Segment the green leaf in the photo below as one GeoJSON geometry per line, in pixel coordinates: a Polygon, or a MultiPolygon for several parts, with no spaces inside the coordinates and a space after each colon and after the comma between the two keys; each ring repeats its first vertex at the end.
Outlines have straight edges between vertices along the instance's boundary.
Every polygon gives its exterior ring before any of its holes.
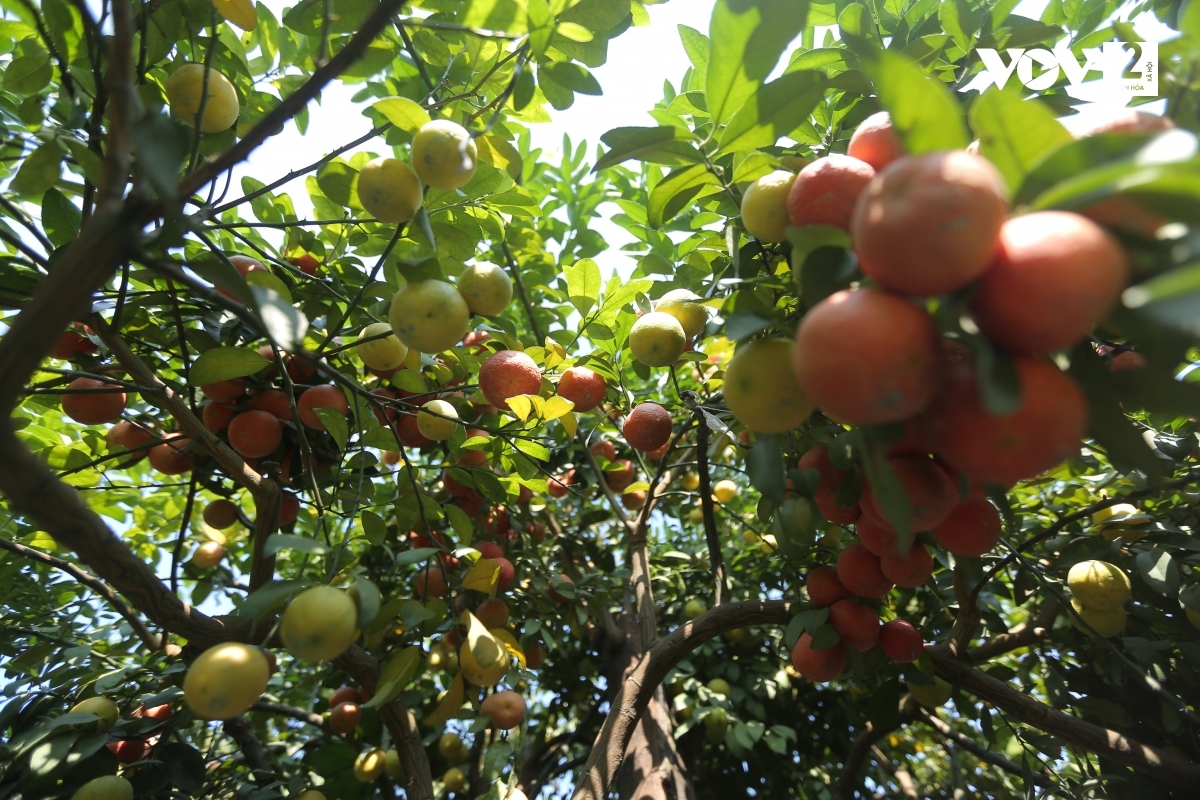
{"type": "Polygon", "coordinates": [[[657,229],[676,215],[695,199],[722,190],[720,181],[703,163],[674,170],[659,182],[651,192],[647,204],[648,222],[651,228],[657,229]]]}
{"type": "Polygon", "coordinates": [[[1011,191],[1017,189],[1036,165],[1050,153],[1071,142],[1075,139],[1058,121],[1050,109],[1035,99],[1027,99],[993,88],[983,94],[972,106],[970,114],[971,127],[980,141],[982,154],[998,168],[1011,191]]]}
{"type": "Polygon", "coordinates": [[[280,278],[268,270],[254,270],[245,274],[244,279],[247,285],[253,287],[260,287],[272,290],[280,296],[285,303],[291,304],[293,300],[290,290],[280,278]]]}
{"type": "Polygon", "coordinates": [[[133,125],[133,140],[139,167],[144,170],[151,184],[160,196],[175,203],[179,176],[188,153],[190,135],[183,125],[162,114],[146,114],[133,125]]]}
{"type": "Polygon", "coordinates": [[[702,162],[703,156],[694,144],[696,139],[689,131],[673,126],[652,127],[623,127],[610,130],[599,138],[611,150],[596,161],[593,171],[598,171],[632,159],[666,165],[694,164],[702,162]]]}
{"type": "Polygon", "coordinates": [[[962,118],[961,108],[951,91],[939,81],[928,76],[908,58],[891,51],[882,51],[874,62],[864,65],[876,88],[881,102],[890,113],[894,125],[908,152],[914,154],[943,150],[963,149],[970,140],[962,118]]]}
{"type": "Polygon", "coordinates": [[[303,340],[308,327],[308,320],[303,314],[272,289],[259,286],[251,286],[250,288],[258,306],[259,314],[266,332],[281,348],[289,352],[297,352],[303,349],[303,340]]]}
{"type": "Polygon", "coordinates": [[[362,523],[365,536],[371,544],[377,546],[383,543],[387,536],[387,528],[384,519],[379,515],[371,511],[367,510],[362,512],[362,523]]]}
{"type": "MultiPolygon", "coordinates": [[[[271,581],[249,595],[237,607],[236,615],[246,617],[257,617],[273,610],[282,608],[285,601],[294,594],[311,585],[310,581],[291,580],[271,581]]],[[[277,534],[273,536],[287,536],[282,534],[277,534]]],[[[303,539],[293,536],[289,538],[303,539]]]]}
{"type": "Polygon", "coordinates": [[[333,439],[339,450],[345,450],[349,434],[349,428],[346,419],[339,410],[332,408],[318,408],[313,411],[324,425],[327,431],[333,439]]]}
{"type": "Polygon", "coordinates": [[[201,354],[192,365],[189,377],[193,383],[201,386],[252,375],[260,371],[272,362],[254,350],[246,348],[219,347],[208,350],[201,354]]]}
{"type": "Polygon", "coordinates": [[[1019,377],[1012,359],[984,338],[974,340],[976,356],[976,378],[985,409],[991,414],[1000,415],[1011,414],[1021,406],[1022,390],[1019,377]]]}
{"type": "Polygon", "coordinates": [[[461,15],[461,23],[466,27],[511,32],[523,32],[527,27],[527,19],[523,5],[515,0],[473,0],[461,15]]]}
{"type": "Polygon", "coordinates": [[[79,233],[81,222],[81,212],[59,189],[51,188],[45,192],[42,202],[42,222],[45,233],[55,247],[60,247],[75,238],[79,233]]]}
{"type": "Polygon", "coordinates": [[[775,435],[761,435],[746,455],[746,470],[751,483],[762,495],[778,504],[783,502],[785,491],[785,470],[780,439],[775,435]]]}
{"type": "Polygon", "coordinates": [[[563,22],[558,25],[555,30],[556,33],[574,42],[585,43],[592,41],[595,37],[591,31],[581,25],[571,22],[563,22]]]}
{"type": "Polygon", "coordinates": [[[597,96],[602,94],[602,90],[595,78],[586,68],[573,62],[553,62],[542,66],[539,73],[542,77],[548,76],[556,83],[576,93],[597,96]]]}
{"type": "Polygon", "coordinates": [[[459,506],[453,504],[445,506],[446,516],[457,537],[459,545],[469,545],[473,542],[474,530],[474,525],[469,515],[459,506]]]}
{"type": "Polygon", "coordinates": [[[914,532],[912,528],[912,511],[905,488],[890,466],[887,456],[887,440],[872,429],[861,428],[863,446],[859,448],[863,470],[874,499],[895,529],[899,552],[907,552],[914,540],[914,532]]]}
{"type": "Polygon", "coordinates": [[[678,29],[685,52],[693,66],[700,75],[705,75],[708,70],[711,46],[709,38],[699,31],[686,25],[678,24],[678,29]]]}
{"type": "Polygon", "coordinates": [[[364,628],[374,621],[379,612],[381,601],[381,595],[377,586],[367,578],[358,576],[347,592],[354,601],[359,610],[358,627],[364,628]]]}
{"type": "Polygon", "coordinates": [[[309,537],[292,534],[273,534],[267,538],[264,547],[264,552],[268,555],[273,555],[284,550],[296,550],[316,555],[322,555],[328,552],[327,546],[318,540],[309,537]]]}
{"type": "Polygon", "coordinates": [[[318,185],[326,197],[338,204],[344,206],[350,206],[354,187],[358,172],[344,161],[334,160],[324,166],[318,173],[316,177],[318,185]]]}
{"type": "Polygon", "coordinates": [[[572,265],[562,268],[567,280],[568,297],[571,303],[581,315],[585,315],[595,306],[599,299],[601,288],[601,276],[599,267],[593,259],[583,258],[572,265]]]}
{"type": "Polygon", "coordinates": [[[418,563],[426,561],[439,552],[438,548],[419,548],[404,552],[396,556],[395,560],[395,564],[399,566],[418,563]]]}
{"type": "Polygon", "coordinates": [[[774,145],[779,139],[804,123],[823,97],[826,81],[822,74],[814,71],[789,73],[763,86],[733,115],[721,136],[719,155],[742,150],[751,150],[774,145]]]}
{"type": "Polygon", "coordinates": [[[48,85],[53,75],[53,69],[48,52],[39,49],[32,54],[22,55],[13,58],[3,70],[3,87],[5,91],[20,94],[30,95],[38,93],[48,85]]]}
{"type": "Polygon", "coordinates": [[[379,112],[393,125],[402,130],[414,132],[432,120],[426,109],[416,102],[406,97],[398,96],[384,98],[373,103],[372,107],[379,112]]]}
{"type": "Polygon", "coordinates": [[[1167,552],[1158,548],[1151,548],[1138,554],[1135,561],[1139,575],[1151,588],[1159,594],[1168,597],[1175,597],[1179,590],[1180,580],[1179,569],[1173,557],[1167,552]]]}
{"type": "Polygon", "coordinates": [[[709,110],[715,123],[725,122],[750,96],[774,69],[785,48],[802,31],[808,12],[808,0],[716,0],[710,24],[711,49],[706,78],[706,91],[709,110]]]}
{"type": "Polygon", "coordinates": [[[402,650],[394,653],[386,660],[381,669],[375,695],[362,706],[367,708],[375,708],[391,701],[408,685],[415,676],[420,665],[423,653],[419,646],[412,645],[402,650]]]}
{"type": "Polygon", "coordinates": [[[41,195],[56,184],[60,177],[64,155],[63,149],[54,141],[42,144],[26,157],[9,187],[19,195],[34,196],[41,195]]]}

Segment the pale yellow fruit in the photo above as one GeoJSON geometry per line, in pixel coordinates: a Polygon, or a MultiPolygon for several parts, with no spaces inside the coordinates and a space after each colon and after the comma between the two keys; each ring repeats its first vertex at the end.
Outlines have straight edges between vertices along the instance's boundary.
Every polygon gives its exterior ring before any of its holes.
{"type": "Polygon", "coordinates": [[[280,628],[280,635],[286,648],[295,657],[314,662],[334,660],[344,652],[355,639],[358,611],[353,599],[344,591],[327,586],[317,586],[303,591],[291,600],[283,616],[280,628]]]}
{"type": "Polygon", "coordinates": [[[421,353],[436,354],[454,346],[467,334],[470,312],[466,302],[454,286],[443,281],[427,280],[408,284],[399,290],[393,299],[389,316],[390,324],[400,341],[421,353]]]}
{"type": "Polygon", "coordinates": [[[421,434],[432,441],[443,441],[450,438],[454,431],[456,424],[453,420],[458,419],[457,410],[449,402],[438,399],[425,402],[416,417],[417,427],[421,434]],[[452,419],[442,419],[447,416],[452,419]]]}
{"type": "Polygon", "coordinates": [[[385,772],[391,778],[397,782],[405,778],[405,771],[397,750],[393,749],[389,749],[385,754],[385,772]]]}
{"type": "Polygon", "coordinates": [[[467,643],[463,642],[459,651],[459,661],[461,673],[466,680],[478,686],[494,686],[500,682],[508,672],[509,664],[507,653],[503,653],[497,661],[486,668],[480,665],[467,643]]]}
{"type": "Polygon", "coordinates": [[[386,768],[386,754],[382,749],[377,748],[370,750],[364,751],[357,757],[353,767],[355,777],[361,782],[365,783],[374,781],[383,774],[386,768]]]}
{"type": "Polygon", "coordinates": [[[952,694],[953,686],[939,677],[933,677],[934,684],[930,686],[915,684],[911,682],[907,682],[908,691],[919,704],[931,709],[939,707],[949,700],[952,694]]]}
{"type": "Polygon", "coordinates": [[[433,188],[443,191],[450,191],[461,187],[468,183],[475,173],[477,161],[477,147],[469,132],[462,126],[448,120],[434,120],[422,126],[414,136],[411,149],[413,165],[421,179],[433,188]]]}
{"type": "Polygon", "coordinates": [[[465,788],[466,782],[466,776],[458,767],[451,767],[444,773],[442,781],[447,791],[452,792],[460,792],[465,788]]]}
{"type": "Polygon", "coordinates": [[[680,323],[684,330],[686,337],[691,338],[702,332],[708,320],[707,308],[701,303],[701,298],[694,293],[685,289],[676,289],[668,292],[655,303],[654,310],[673,315],[680,323]]]}
{"type": "Polygon", "coordinates": [[[252,31],[257,25],[257,15],[255,6],[252,0],[213,0],[213,4],[217,12],[221,17],[244,31],[252,31]]]}
{"type": "Polygon", "coordinates": [[[698,474],[693,472],[686,472],[681,479],[681,484],[682,488],[688,491],[695,491],[700,486],[700,478],[698,474]]]}
{"type": "Polygon", "coordinates": [[[738,496],[739,492],[739,487],[733,480],[724,479],[713,485],[713,497],[721,503],[728,503],[738,496]]]}
{"type": "Polygon", "coordinates": [[[100,718],[97,721],[83,727],[91,733],[99,733],[107,731],[114,725],[119,717],[119,709],[116,703],[107,697],[98,696],[86,699],[70,708],[68,713],[80,712],[93,714],[100,718]]]}
{"type": "Polygon", "coordinates": [[[771,338],[751,341],[738,348],[726,369],[723,388],[726,404],[738,420],[756,433],[784,433],[799,427],[814,411],[815,405],[797,385],[792,370],[787,367],[792,363],[794,343],[791,339],[771,338]]]}
{"type": "Polygon", "coordinates": [[[309,789],[298,795],[296,800],[326,800],[326,796],[321,792],[315,789],[309,789]]]}
{"type": "Polygon", "coordinates": [[[208,541],[198,546],[192,557],[192,562],[197,568],[204,569],[208,569],[216,566],[223,560],[226,554],[226,548],[218,542],[208,541]]]}
{"type": "Polygon", "coordinates": [[[746,189],[742,199],[741,210],[742,221],[747,233],[765,243],[774,243],[783,242],[786,238],[786,231],[790,223],[787,207],[787,195],[797,175],[783,170],[777,170],[756,180],[746,189]]]}
{"type": "Polygon", "coordinates": [[[1139,513],[1138,509],[1131,504],[1120,503],[1097,511],[1092,515],[1092,521],[1094,525],[1100,526],[1139,513]]]}
{"type": "Polygon", "coordinates": [[[381,222],[397,224],[407,222],[414,217],[423,204],[421,185],[416,173],[405,163],[397,159],[382,157],[368,162],[360,171],[357,183],[359,202],[366,211],[381,222]]]}
{"type": "Polygon", "coordinates": [[[507,273],[497,265],[486,263],[477,263],[467,268],[458,278],[457,287],[472,313],[488,316],[495,316],[503,312],[513,298],[513,284],[507,273]]]}
{"type": "Polygon", "coordinates": [[[672,365],[682,354],[686,346],[687,338],[680,322],[673,316],[664,312],[655,311],[644,315],[635,322],[630,331],[628,341],[630,352],[636,360],[650,367],[662,367],[672,365]]]}
{"type": "MultiPolygon", "coordinates": [[[[179,67],[168,79],[166,94],[170,108],[186,123],[195,127],[200,110],[201,98],[205,93],[205,65],[197,63],[188,63],[179,67]]],[[[234,86],[224,75],[212,69],[208,69],[207,96],[199,127],[202,132],[215,133],[227,130],[236,122],[240,112],[238,97],[234,86]]]]}
{"type": "Polygon", "coordinates": [[[408,347],[395,336],[389,323],[381,322],[366,326],[359,334],[359,340],[389,334],[386,338],[363,342],[355,346],[357,355],[368,368],[382,371],[398,369],[403,364],[408,353],[408,347]]]}
{"type": "MultiPolygon", "coordinates": [[[[1110,609],[1094,609],[1084,606],[1078,599],[1073,597],[1070,604],[1083,620],[1102,638],[1108,638],[1116,635],[1124,631],[1127,619],[1126,611],[1120,606],[1110,609]]],[[[1072,623],[1075,627],[1089,635],[1093,635],[1091,631],[1084,627],[1074,615],[1069,615],[1072,623]]]]}
{"type": "Polygon", "coordinates": [[[1072,595],[1080,601],[1084,606],[1093,611],[1104,611],[1120,608],[1131,596],[1131,586],[1128,576],[1118,567],[1110,563],[1096,560],[1078,562],[1069,570],[1067,582],[1072,595]]]}
{"type": "Polygon", "coordinates": [[[110,775],[97,778],[86,783],[77,790],[72,796],[72,800],[134,800],[134,790],[132,784],[124,778],[110,775]]]}
{"type": "Polygon", "coordinates": [[[694,524],[699,524],[703,522],[703,511],[699,508],[689,509],[688,516],[688,521],[694,524]]]}
{"type": "Polygon", "coordinates": [[[692,620],[705,613],[708,609],[707,604],[698,598],[694,598],[687,601],[684,608],[684,613],[685,619],[692,620]]]}
{"type": "Polygon", "coordinates": [[[255,703],[266,689],[270,671],[269,664],[261,649],[245,644],[228,642],[210,648],[197,657],[188,670],[183,685],[185,701],[195,714],[202,719],[228,719],[238,716],[255,703]]]}
{"type": "Polygon", "coordinates": [[[453,764],[462,763],[462,760],[457,758],[464,746],[462,739],[457,734],[451,733],[445,733],[438,738],[437,749],[439,753],[453,764]]]}
{"type": "Polygon", "coordinates": [[[712,693],[721,697],[727,697],[731,690],[730,684],[725,680],[721,678],[713,678],[707,683],[707,687],[712,693]]]}
{"type": "Polygon", "coordinates": [[[1150,530],[1137,527],[1148,520],[1137,507],[1130,504],[1117,504],[1096,512],[1092,515],[1092,523],[1101,527],[1101,535],[1111,541],[1120,538],[1127,543],[1132,543],[1144,537],[1150,530]]]}

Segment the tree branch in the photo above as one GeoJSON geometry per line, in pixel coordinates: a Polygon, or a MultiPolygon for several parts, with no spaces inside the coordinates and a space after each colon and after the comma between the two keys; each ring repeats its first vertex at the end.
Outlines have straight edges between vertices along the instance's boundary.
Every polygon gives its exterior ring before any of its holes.
{"type": "Polygon", "coordinates": [[[973,648],[968,649],[965,656],[968,661],[978,663],[986,661],[1008,652],[1040,642],[1050,634],[1054,621],[1057,616],[1060,606],[1056,598],[1050,597],[1045,600],[1036,618],[1028,620],[1016,626],[1006,633],[1000,634],[973,648]]]}
{"type": "Polygon", "coordinates": [[[314,712],[310,712],[300,708],[267,701],[260,701],[251,706],[250,710],[284,716],[303,722],[318,728],[327,729],[326,721],[323,716],[314,712]]]}
{"type": "Polygon", "coordinates": [[[1027,778],[1040,787],[1058,794],[1056,782],[1044,775],[1037,773],[1028,773],[1021,766],[952,728],[949,724],[921,708],[918,713],[918,719],[928,724],[944,737],[951,739],[959,746],[986,762],[1008,773],[1027,778]]]}
{"type": "Polygon", "coordinates": [[[243,754],[246,762],[250,768],[252,779],[261,789],[271,785],[276,780],[264,749],[246,718],[241,716],[223,721],[224,731],[235,741],[243,754]]]}
{"type": "Polygon", "coordinates": [[[875,745],[890,733],[907,724],[915,718],[919,706],[911,696],[907,696],[901,702],[896,718],[892,724],[885,726],[876,726],[866,721],[863,731],[855,740],[845,760],[841,777],[839,795],[844,800],[852,800],[857,792],[860,774],[868,758],[875,749],[875,745]]]}
{"type": "MultiPolygon", "coordinates": [[[[716,525],[710,476],[708,465],[708,436],[709,430],[706,420],[701,419],[697,431],[697,450],[700,497],[706,540],[714,584],[714,605],[719,605],[727,600],[726,574],[722,556],[720,540],[716,525]]],[[[696,415],[704,415],[703,410],[696,410],[696,415]]]]}

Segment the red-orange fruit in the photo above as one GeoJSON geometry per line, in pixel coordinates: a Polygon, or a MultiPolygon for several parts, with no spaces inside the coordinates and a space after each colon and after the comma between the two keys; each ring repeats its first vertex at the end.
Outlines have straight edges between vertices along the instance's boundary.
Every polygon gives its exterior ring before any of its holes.
{"type": "Polygon", "coordinates": [[[328,701],[331,710],[344,703],[352,703],[356,702],[358,698],[356,688],[348,686],[343,686],[333,692],[328,701]]]}
{"type": "Polygon", "coordinates": [[[904,588],[916,588],[928,581],[932,573],[934,565],[932,557],[926,548],[921,543],[914,543],[913,547],[904,555],[885,557],[881,559],[881,568],[884,575],[898,586],[904,588]]]}
{"type": "Polygon", "coordinates": [[[370,394],[380,399],[370,401],[372,410],[376,418],[382,426],[388,426],[390,422],[398,419],[400,413],[399,408],[390,402],[397,399],[397,391],[382,387],[371,390],[370,394]]]}
{"type": "Polygon", "coordinates": [[[428,596],[443,597],[447,590],[447,584],[442,568],[434,566],[425,566],[418,572],[415,582],[415,591],[418,597],[424,598],[428,596]]]}
{"type": "Polygon", "coordinates": [[[560,498],[567,495],[572,476],[568,473],[567,475],[559,476],[554,476],[547,479],[547,493],[554,498],[560,498]]]}
{"type": "Polygon", "coordinates": [[[1076,383],[1050,362],[1030,357],[1016,357],[1014,363],[1021,386],[1021,403],[1014,412],[995,416],[985,409],[973,370],[967,367],[954,370],[929,413],[931,438],[936,453],[953,467],[980,483],[1008,487],[1053,468],[1076,453],[1086,430],[1088,413],[1086,399],[1076,383]]]}
{"type": "Polygon", "coordinates": [[[529,669],[536,670],[540,669],[544,664],[548,655],[548,651],[546,647],[539,642],[532,642],[524,648],[526,659],[526,665],[529,669]]]}
{"type": "Polygon", "coordinates": [[[480,707],[480,715],[489,717],[494,727],[501,730],[510,730],[519,726],[524,719],[526,712],[526,704],[523,697],[515,691],[508,690],[494,693],[483,700],[480,707]]]}
{"type": "Polygon", "coordinates": [[[878,638],[880,630],[880,619],[874,610],[851,599],[843,599],[833,604],[829,609],[829,622],[847,645],[860,652],[864,652],[872,647],[878,638]]]}
{"type": "Polygon", "coordinates": [[[653,402],[643,402],[633,408],[627,417],[622,429],[626,440],[635,449],[647,452],[655,450],[667,444],[671,436],[672,422],[670,413],[662,406],[653,402]]]}
{"type": "Polygon", "coordinates": [[[227,380],[201,386],[201,390],[211,401],[219,403],[232,403],[242,398],[246,392],[246,386],[244,382],[227,380]]]}
{"type": "Polygon", "coordinates": [[[592,454],[598,457],[603,456],[605,460],[611,462],[616,460],[616,450],[615,446],[610,440],[604,439],[600,439],[590,445],[589,449],[592,454]]]}
{"type": "Polygon", "coordinates": [[[1059,211],[1044,211],[1016,217],[1002,227],[996,258],[982,279],[970,305],[971,314],[982,332],[1006,350],[1029,353],[1065,349],[1085,337],[1114,307],[1129,277],[1129,260],[1119,243],[1102,228],[1081,215],[1059,211]]]}
{"type": "Polygon", "coordinates": [[[1003,531],[1002,519],[997,509],[983,497],[973,496],[956,505],[947,519],[932,530],[932,535],[940,547],[956,555],[966,557],[979,557],[993,549],[1000,541],[1003,531]]]}
{"type": "Polygon", "coordinates": [[[293,524],[297,519],[300,506],[299,499],[293,492],[282,492],[279,520],[279,525],[282,527],[293,524]]]}
{"type": "Polygon", "coordinates": [[[876,175],[860,197],[851,226],[852,239],[861,270],[883,286],[901,294],[924,297],[941,295],[956,291],[980,277],[992,262],[1001,226],[1009,213],[1003,180],[989,161],[964,151],[948,151],[901,158],[876,175]]]}
{"type": "Polygon", "coordinates": [[[621,496],[622,503],[627,509],[636,511],[641,509],[645,504],[647,497],[647,492],[639,490],[631,493],[626,493],[621,496]]]}
{"type": "Polygon", "coordinates": [[[551,600],[559,604],[565,604],[571,602],[569,598],[559,592],[558,588],[567,585],[574,587],[574,581],[568,576],[564,574],[559,574],[549,582],[548,591],[547,593],[551,600]]]}
{"type": "Polygon", "coordinates": [[[62,394],[61,404],[64,414],[76,422],[87,425],[107,423],[112,422],[120,417],[126,407],[126,394],[116,385],[92,378],[81,377],[71,381],[67,388],[71,390],[107,390],[105,391],[88,391],[72,394],[62,394]]]}
{"type": "Polygon", "coordinates": [[[311,276],[315,274],[321,263],[315,257],[307,253],[289,259],[289,263],[301,270],[305,274],[311,276]]]}
{"type": "Polygon", "coordinates": [[[837,499],[841,486],[845,479],[846,473],[834,466],[828,456],[828,448],[824,445],[818,445],[805,453],[797,463],[797,470],[816,469],[820,475],[819,483],[814,499],[825,519],[838,524],[849,524],[858,519],[861,512],[857,502],[853,507],[845,508],[837,504],[837,499]]]}
{"type": "Polygon", "coordinates": [[[864,161],[878,172],[905,155],[904,146],[896,132],[889,113],[885,111],[880,111],[868,117],[857,127],[852,135],[847,148],[848,155],[864,161]]]}
{"type": "Polygon", "coordinates": [[[205,508],[203,514],[203,521],[212,527],[222,530],[227,529],[237,522],[239,517],[238,506],[229,500],[221,498],[209,503],[205,508]]]}
{"type": "Polygon", "coordinates": [[[879,641],[881,648],[886,655],[895,661],[901,663],[911,663],[921,656],[924,646],[923,639],[916,627],[906,620],[897,619],[884,624],[879,636],[879,641]]]}
{"type": "Polygon", "coordinates": [[[851,594],[867,598],[883,597],[891,591],[893,584],[882,572],[879,558],[866,549],[861,543],[855,542],[846,547],[839,555],[837,562],[837,576],[841,583],[851,594]]]}
{"type": "Polygon", "coordinates": [[[832,154],[813,161],[801,169],[788,192],[787,201],[788,214],[794,226],[827,225],[849,230],[856,202],[875,174],[874,168],[863,160],[846,155],[832,154]]]}
{"type": "MultiPolygon", "coordinates": [[[[128,450],[133,450],[144,445],[152,440],[154,436],[151,432],[131,421],[125,420],[118,422],[109,429],[105,437],[107,446],[111,450],[118,448],[124,448],[128,450]]],[[[130,458],[133,462],[146,457],[146,451],[142,450],[131,454],[130,458]]]]}
{"type": "Polygon", "coordinates": [[[849,593],[838,578],[837,569],[832,566],[822,566],[812,570],[809,574],[806,583],[807,592],[812,603],[818,607],[830,607],[835,603],[848,597],[849,593]]]}
{"type": "Polygon", "coordinates": [[[627,459],[621,459],[613,463],[621,467],[617,471],[605,471],[605,479],[611,489],[616,492],[622,491],[630,485],[633,481],[635,472],[635,468],[633,462],[627,459]]]}
{"type": "MultiPolygon", "coordinates": [[[[488,462],[488,454],[485,450],[463,449],[460,453],[458,464],[463,467],[468,468],[482,466],[488,462]]],[[[490,434],[481,429],[475,428],[467,428],[466,433],[466,439],[477,438],[475,437],[490,438],[490,434]]]]}
{"type": "Polygon", "coordinates": [[[423,435],[418,428],[415,414],[403,414],[396,423],[396,429],[398,436],[403,444],[408,447],[422,448],[433,442],[423,435]]]}
{"type": "Polygon", "coordinates": [[[497,585],[498,591],[507,591],[515,581],[515,566],[506,558],[501,557],[493,559],[500,567],[497,585]]]}
{"type": "Polygon", "coordinates": [[[75,331],[65,331],[50,353],[50,357],[61,360],[74,360],[79,354],[94,354],[99,349],[91,340],[75,331]]]}
{"type": "Polygon", "coordinates": [[[194,459],[190,452],[191,441],[178,432],[162,435],[163,442],[150,449],[149,454],[150,465],[159,472],[170,475],[185,473],[191,470],[194,465],[194,459]]]}
{"type": "Polygon", "coordinates": [[[661,461],[666,455],[669,448],[669,441],[659,447],[652,450],[646,451],[646,457],[651,460],[656,461],[661,461]]]}
{"type": "Polygon", "coordinates": [[[289,397],[285,392],[275,389],[268,389],[254,396],[250,401],[249,405],[251,409],[268,412],[281,421],[290,422],[293,418],[293,413],[289,397]]]}
{"type": "Polygon", "coordinates": [[[846,645],[840,641],[832,647],[821,650],[814,650],[811,646],[812,636],[806,632],[800,635],[791,653],[792,664],[801,675],[808,680],[819,683],[831,681],[840,675],[846,665],[846,645]]]}
{"type": "Polygon", "coordinates": [[[110,743],[106,745],[119,763],[128,765],[144,759],[147,755],[150,748],[147,742],[136,739],[128,739],[110,743]]]}
{"type": "Polygon", "coordinates": [[[510,615],[507,605],[501,598],[487,598],[481,602],[474,612],[475,616],[489,629],[506,627],[509,621],[510,615]]]}
{"type": "Polygon", "coordinates": [[[1170,130],[1176,127],[1174,122],[1171,118],[1135,109],[1124,109],[1078,134],[1079,138],[1108,133],[1149,133],[1170,130]]]}
{"type": "Polygon", "coordinates": [[[490,404],[499,409],[508,410],[507,400],[513,396],[539,393],[541,388],[541,373],[536,363],[525,353],[513,350],[505,350],[490,356],[480,367],[478,380],[481,391],[490,404]]]}
{"type": "Polygon", "coordinates": [[[560,379],[557,390],[558,395],[574,403],[574,411],[582,413],[595,409],[603,400],[606,389],[606,383],[603,377],[589,368],[576,366],[565,370],[560,379]]]}
{"type": "Polygon", "coordinates": [[[357,727],[361,717],[361,710],[356,702],[344,702],[334,707],[330,714],[329,721],[330,729],[335,733],[343,735],[351,733],[357,727]]]}
{"type": "Polygon", "coordinates": [[[856,532],[859,540],[865,548],[875,555],[883,558],[900,554],[899,543],[895,530],[889,525],[880,523],[875,517],[864,515],[856,522],[856,532]]]}
{"type": "Polygon", "coordinates": [[[504,557],[505,552],[502,546],[496,542],[486,541],[475,543],[475,547],[480,553],[482,558],[492,559],[504,557]]]}
{"type": "Polygon", "coordinates": [[[226,428],[238,412],[236,406],[213,402],[204,403],[201,409],[202,420],[206,428],[213,433],[218,433],[226,428]]]}
{"type": "MultiPolygon", "coordinates": [[[[947,471],[931,459],[915,456],[906,456],[888,459],[889,466],[902,485],[906,493],[911,513],[911,529],[917,531],[928,531],[946,519],[958,499],[958,487],[947,471]]],[[[891,522],[878,502],[869,484],[864,490],[861,505],[876,521],[891,522]]]]}
{"type": "MultiPolygon", "coordinates": [[[[241,275],[243,278],[251,272],[266,270],[266,267],[259,261],[253,258],[242,255],[233,255],[228,257],[229,261],[241,275]]],[[[235,295],[226,287],[220,284],[216,284],[216,288],[219,293],[231,299],[236,299],[235,295]]]]}
{"type": "Polygon", "coordinates": [[[1126,350],[1113,356],[1108,363],[1108,370],[1113,373],[1141,369],[1147,365],[1147,361],[1143,355],[1133,350],[1126,350]]]}
{"type": "Polygon", "coordinates": [[[268,411],[250,410],[237,415],[229,424],[228,434],[230,444],[241,456],[253,458],[262,458],[274,452],[282,441],[282,428],[278,419],[268,411]]]}
{"type": "Polygon", "coordinates": [[[285,370],[294,383],[301,384],[305,384],[309,382],[316,376],[317,372],[316,368],[310,365],[295,355],[289,355],[286,359],[285,370]]]}
{"type": "Polygon", "coordinates": [[[842,422],[862,425],[895,422],[915,414],[926,406],[936,391],[939,372],[939,349],[936,329],[930,314],[907,300],[877,289],[865,288],[838,292],[822,301],[804,317],[798,329],[794,351],[794,372],[798,385],[827,415],[842,422]]]}
{"type": "Polygon", "coordinates": [[[325,425],[316,414],[315,410],[319,408],[330,408],[336,410],[344,417],[349,411],[349,404],[342,390],[331,384],[324,384],[307,389],[297,400],[297,409],[301,422],[307,426],[316,430],[325,430],[325,425]]]}

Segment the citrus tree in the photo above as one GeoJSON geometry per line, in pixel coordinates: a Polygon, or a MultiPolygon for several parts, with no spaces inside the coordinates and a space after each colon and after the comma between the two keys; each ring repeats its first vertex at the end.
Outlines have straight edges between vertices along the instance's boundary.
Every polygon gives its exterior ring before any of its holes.
{"type": "Polygon", "coordinates": [[[0,349],[0,550],[0,797],[99,800],[140,797],[630,797],[1192,797],[1200,777],[1200,585],[1196,542],[1198,161],[1195,74],[1200,58],[1200,5],[1052,2],[1039,20],[1014,14],[1014,3],[716,1],[709,32],[679,28],[691,66],[648,116],[656,125],[596,132],[603,147],[565,141],[557,164],[531,145],[527,129],[601,89],[591,70],[606,62],[608,40],[652,18],[641,0],[303,0],[279,17],[247,0],[155,0],[149,3],[0,0],[0,290],[5,314],[0,349]],[[1095,78],[1103,43],[1139,41],[1130,19],[1144,13],[1172,31],[1158,47],[1163,115],[1127,109],[1087,131],[1068,132],[1070,69],[1043,79],[1044,91],[989,86],[978,50],[1058,49],[1095,78]],[[372,131],[284,175],[243,175],[245,158],[288,128],[309,128],[309,106],[334,81],[352,88],[372,131]],[[620,273],[606,279],[594,258],[609,247],[590,225],[610,211],[634,240],[620,273]]]}

